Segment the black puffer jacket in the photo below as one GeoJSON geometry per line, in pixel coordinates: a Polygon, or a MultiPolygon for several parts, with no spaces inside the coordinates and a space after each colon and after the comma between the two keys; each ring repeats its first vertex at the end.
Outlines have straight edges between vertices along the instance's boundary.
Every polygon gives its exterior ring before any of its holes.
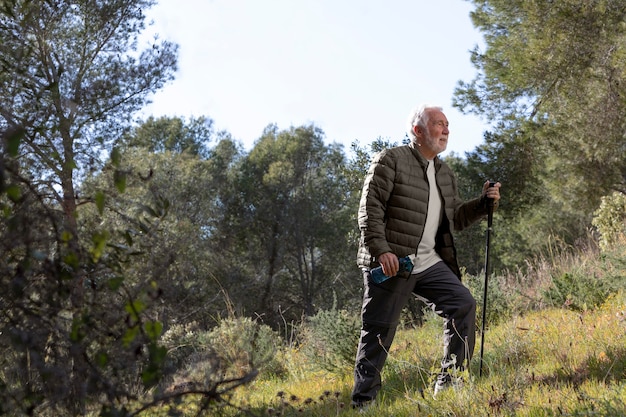
{"type": "MultiPolygon", "coordinates": [[[[413,145],[409,144],[385,150],[376,155],[368,171],[363,187],[358,215],[358,222],[361,232],[360,246],[357,257],[357,263],[362,269],[378,266],[377,257],[389,251],[400,257],[415,253],[423,232],[426,219],[429,190],[429,185],[426,173],[427,161],[413,145]]],[[[487,214],[487,205],[479,198],[464,202],[459,198],[455,176],[451,169],[437,157],[435,158],[436,180],[443,203],[444,215],[437,234],[435,249],[440,256],[460,278],[460,271],[457,263],[452,234],[453,230],[461,230],[487,214]]]]}

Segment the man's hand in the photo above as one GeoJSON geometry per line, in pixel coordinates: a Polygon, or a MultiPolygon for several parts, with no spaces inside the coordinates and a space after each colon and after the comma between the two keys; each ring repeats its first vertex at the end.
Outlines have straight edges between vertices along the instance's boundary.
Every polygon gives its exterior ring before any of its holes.
{"type": "Polygon", "coordinates": [[[500,198],[500,194],[499,190],[501,186],[501,182],[498,182],[492,187],[489,186],[490,181],[486,181],[483,186],[482,195],[482,197],[492,199],[494,203],[494,205],[497,205],[500,198]]]}
{"type": "Polygon", "coordinates": [[[398,258],[394,253],[388,252],[379,256],[378,261],[382,265],[383,272],[386,276],[391,277],[395,276],[399,270],[399,263],[398,258]]]}

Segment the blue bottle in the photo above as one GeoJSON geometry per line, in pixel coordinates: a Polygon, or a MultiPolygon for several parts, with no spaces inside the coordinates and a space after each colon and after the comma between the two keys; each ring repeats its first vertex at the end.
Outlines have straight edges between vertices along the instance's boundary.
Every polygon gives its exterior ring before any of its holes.
{"type": "MultiPolygon", "coordinates": [[[[399,268],[398,272],[396,276],[401,276],[407,278],[411,273],[414,266],[410,258],[408,256],[397,259],[399,260],[399,268]]],[[[385,281],[391,277],[385,275],[382,270],[382,265],[371,270],[371,275],[372,279],[375,283],[379,284],[385,281]]]]}

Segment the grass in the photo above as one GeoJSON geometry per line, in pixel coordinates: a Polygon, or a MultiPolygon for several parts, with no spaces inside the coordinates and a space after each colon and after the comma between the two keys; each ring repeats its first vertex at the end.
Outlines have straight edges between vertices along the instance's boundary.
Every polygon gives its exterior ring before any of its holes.
{"type": "Polygon", "coordinates": [[[410,416],[622,416],[626,414],[626,295],[619,293],[595,311],[576,312],[559,308],[537,311],[515,317],[488,330],[485,341],[483,377],[478,376],[478,349],[472,362],[469,380],[463,387],[446,391],[436,398],[432,396],[433,377],[441,351],[441,323],[435,315],[428,317],[424,326],[417,329],[404,329],[399,331],[383,373],[383,386],[375,405],[362,414],[349,407],[352,378],[350,367],[334,373],[315,371],[309,368],[308,359],[296,350],[288,352],[291,374],[282,378],[262,378],[237,391],[230,401],[241,409],[224,408],[219,415],[228,416],[256,415],[262,416],[410,416]]]}
{"type": "MultiPolygon", "coordinates": [[[[599,310],[580,313],[564,309],[550,309],[519,316],[486,331],[483,377],[478,378],[478,351],[473,361],[469,381],[463,388],[446,391],[435,399],[431,388],[441,350],[441,325],[437,317],[430,317],[423,328],[399,330],[383,373],[383,388],[374,407],[359,415],[380,416],[561,416],[626,416],[626,298],[623,294],[610,298],[599,310]]],[[[348,407],[352,379],[351,370],[337,373],[300,371],[300,377],[259,380],[237,393],[234,401],[252,410],[255,415],[296,416],[311,416],[358,415],[348,407]]],[[[301,367],[306,367],[306,358],[297,358],[298,352],[293,351],[301,367]]],[[[244,415],[236,413],[226,415],[244,415]]]]}
{"type": "MultiPolygon", "coordinates": [[[[519,273],[494,278],[494,285],[502,291],[494,293],[492,307],[504,302],[502,309],[508,313],[490,321],[485,336],[483,375],[479,376],[480,333],[477,339],[476,350],[464,385],[433,398],[432,389],[442,353],[442,320],[429,312],[420,328],[399,328],[382,374],[383,386],[374,405],[361,414],[350,408],[350,393],[353,381],[351,362],[333,372],[321,371],[311,350],[290,348],[281,350],[278,357],[286,370],[281,376],[260,375],[252,382],[228,393],[228,404],[212,404],[210,413],[198,412],[199,398],[188,397],[179,414],[167,414],[167,407],[144,415],[175,415],[186,416],[205,415],[230,417],[241,416],[382,416],[387,417],[446,416],[463,417],[502,416],[538,417],[549,416],[626,416],[626,291],[622,290],[608,297],[601,305],[584,303],[595,295],[593,279],[623,285],[626,245],[619,245],[610,257],[593,249],[573,254],[560,254],[552,259],[540,259],[529,267],[524,277],[519,273]],[[573,272],[587,284],[571,294],[564,294],[564,298],[545,298],[547,287],[573,272]],[[572,309],[571,299],[577,300],[585,308],[572,309]]],[[[480,294],[480,287],[472,290],[480,294]]]]}

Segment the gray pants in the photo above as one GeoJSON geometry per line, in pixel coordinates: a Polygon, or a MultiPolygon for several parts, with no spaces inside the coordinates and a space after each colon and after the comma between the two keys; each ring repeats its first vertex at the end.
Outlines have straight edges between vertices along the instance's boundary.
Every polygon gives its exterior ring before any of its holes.
{"type": "Polygon", "coordinates": [[[382,386],[380,374],[395,335],[402,311],[412,293],[424,300],[436,313],[444,319],[444,357],[442,361],[442,372],[445,373],[449,367],[463,368],[464,361],[468,363],[472,356],[475,343],[475,324],[476,302],[469,291],[452,271],[442,261],[432,267],[418,274],[413,274],[409,279],[391,278],[380,284],[372,282],[369,271],[363,271],[364,289],[362,312],[362,325],[355,366],[355,380],[352,396],[353,404],[373,400],[382,386]]]}

